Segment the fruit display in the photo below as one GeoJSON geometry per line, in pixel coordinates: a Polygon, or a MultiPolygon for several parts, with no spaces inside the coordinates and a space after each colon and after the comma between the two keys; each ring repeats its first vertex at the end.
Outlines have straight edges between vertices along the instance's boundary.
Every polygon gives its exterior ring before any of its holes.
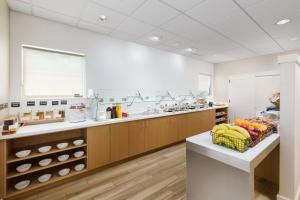
{"type": "Polygon", "coordinates": [[[251,146],[253,146],[260,142],[261,141],[267,136],[268,130],[268,126],[262,123],[252,122],[249,120],[238,119],[235,121],[235,125],[239,126],[245,129],[249,132],[252,141],[251,146]]]}
{"type": "Polygon", "coordinates": [[[258,117],[255,117],[247,119],[249,121],[253,123],[263,124],[263,125],[267,126],[267,132],[273,131],[275,132],[277,131],[278,119],[270,119],[260,116],[256,116],[258,117]]]}
{"type": "Polygon", "coordinates": [[[215,125],[212,130],[212,139],[214,144],[217,144],[225,146],[229,148],[239,150],[237,151],[243,152],[247,150],[251,142],[251,137],[248,131],[245,129],[239,126],[227,124],[223,123],[224,124],[215,125]]]}

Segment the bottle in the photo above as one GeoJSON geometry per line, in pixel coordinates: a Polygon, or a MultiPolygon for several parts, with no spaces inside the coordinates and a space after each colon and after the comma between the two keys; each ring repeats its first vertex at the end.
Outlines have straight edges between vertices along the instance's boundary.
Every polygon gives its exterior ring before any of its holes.
{"type": "Polygon", "coordinates": [[[118,104],[116,106],[116,114],[117,118],[122,118],[122,111],[121,106],[122,105],[118,104]]]}
{"type": "Polygon", "coordinates": [[[112,108],[111,107],[107,107],[106,112],[106,119],[111,119],[112,113],[112,108]]]}
{"type": "Polygon", "coordinates": [[[111,117],[112,119],[117,118],[116,107],[117,106],[113,106],[112,108],[111,117]]]}

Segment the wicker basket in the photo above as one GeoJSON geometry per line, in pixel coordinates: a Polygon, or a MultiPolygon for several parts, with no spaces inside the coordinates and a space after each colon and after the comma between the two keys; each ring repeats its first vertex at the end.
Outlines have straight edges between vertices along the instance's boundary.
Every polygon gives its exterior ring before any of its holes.
{"type": "Polygon", "coordinates": [[[251,140],[243,140],[233,137],[228,136],[224,136],[211,132],[212,140],[213,143],[216,144],[227,147],[228,148],[236,150],[240,152],[245,152],[248,148],[251,142],[251,140]]]}

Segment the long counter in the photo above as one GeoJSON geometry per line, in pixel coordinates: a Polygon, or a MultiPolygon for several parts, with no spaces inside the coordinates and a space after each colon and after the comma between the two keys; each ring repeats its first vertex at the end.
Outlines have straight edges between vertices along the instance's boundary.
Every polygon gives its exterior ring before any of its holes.
{"type": "Polygon", "coordinates": [[[202,109],[182,112],[167,113],[163,113],[152,115],[134,115],[127,118],[98,121],[88,120],[84,122],[78,123],[63,122],[39,125],[34,125],[22,127],[18,130],[16,134],[1,136],[0,139],[0,177],[0,198],[9,199],[19,199],[23,196],[29,195],[35,192],[43,190],[46,187],[51,187],[68,180],[106,167],[117,164],[136,157],[183,141],[187,138],[203,132],[211,130],[217,122],[216,112],[223,112],[227,114],[227,107],[214,107],[202,109]],[[85,164],[85,169],[79,172],[72,170],[69,175],[62,177],[57,175],[58,170],[65,168],[73,169],[75,165],[80,163],[85,164]],[[72,155],[77,151],[84,151],[85,155],[79,158],[72,157],[64,162],[57,162],[57,156],[64,154],[72,155]],[[36,178],[46,172],[50,172],[54,175],[49,182],[42,183],[37,182],[36,178]],[[14,188],[14,184],[20,181],[29,179],[32,183],[26,188],[19,191],[14,188]],[[33,168],[23,173],[16,172],[15,168],[22,163],[32,163],[33,168]],[[44,158],[52,158],[53,162],[45,167],[39,166],[38,161],[44,158]],[[15,153],[21,150],[31,150],[30,154],[23,158],[16,158],[15,153]],[[43,153],[39,153],[38,148],[44,146],[51,146],[52,148],[49,152],[43,153]],[[62,149],[57,148],[57,144],[64,142],[69,144],[66,148],[62,149]],[[84,143],[77,146],[73,144],[74,140],[82,139],[84,143]]]}
{"type": "Polygon", "coordinates": [[[85,120],[87,121],[75,123],[71,123],[67,121],[63,122],[45,124],[37,125],[33,125],[21,127],[18,130],[15,134],[5,135],[0,135],[0,140],[11,139],[38,135],[65,131],[85,128],[98,126],[111,124],[118,123],[134,121],[139,120],[149,119],[163,117],[171,116],[190,113],[198,112],[215,109],[220,108],[227,108],[225,107],[212,107],[208,108],[205,108],[186,111],[170,112],[165,112],[157,114],[146,115],[138,114],[140,115],[135,115],[125,118],[110,119],[101,121],[97,121],[90,119],[85,120]]]}

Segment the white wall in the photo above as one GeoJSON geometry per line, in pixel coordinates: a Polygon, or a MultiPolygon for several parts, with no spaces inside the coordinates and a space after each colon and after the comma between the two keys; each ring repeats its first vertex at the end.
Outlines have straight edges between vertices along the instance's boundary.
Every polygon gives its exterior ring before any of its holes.
{"type": "Polygon", "coordinates": [[[273,54],[271,55],[259,56],[251,58],[235,61],[216,64],[214,66],[214,96],[217,101],[221,101],[228,102],[228,85],[229,77],[233,75],[242,74],[255,74],[260,72],[271,71],[279,71],[279,65],[277,64],[277,60],[278,54],[273,54]]]}
{"type": "MultiPolygon", "coordinates": [[[[9,10],[7,4],[5,0],[0,0],[0,104],[7,103],[9,94],[8,96],[9,90],[8,92],[9,84],[8,86],[9,80],[9,10]]],[[[0,110],[0,123],[7,114],[8,113],[8,109],[3,109],[5,110],[0,110]]]]}
{"type": "Polygon", "coordinates": [[[10,50],[11,54],[10,59],[11,75],[11,90],[10,97],[11,101],[19,101],[21,93],[21,45],[26,44],[62,50],[82,53],[86,54],[87,62],[87,88],[98,89],[140,89],[163,90],[169,89],[186,90],[197,90],[198,84],[198,73],[204,73],[213,74],[213,65],[209,63],[203,62],[175,54],[128,42],[123,41],[73,27],[39,18],[26,15],[15,12],[11,12],[10,19],[11,29],[10,50]]]}

